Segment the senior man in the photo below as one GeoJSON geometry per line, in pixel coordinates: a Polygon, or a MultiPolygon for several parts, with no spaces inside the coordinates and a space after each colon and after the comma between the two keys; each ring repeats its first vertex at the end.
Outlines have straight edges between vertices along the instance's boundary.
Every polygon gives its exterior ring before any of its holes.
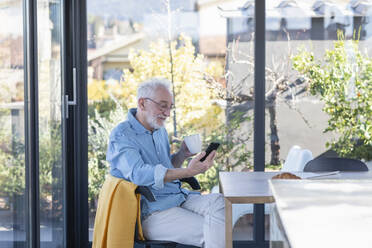
{"type": "Polygon", "coordinates": [[[141,199],[141,209],[143,230],[146,238],[152,240],[167,240],[200,247],[213,248],[224,247],[225,227],[224,200],[221,194],[210,194],[204,195],[181,188],[181,183],[178,179],[190,177],[203,173],[212,166],[215,155],[215,151],[210,154],[204,162],[199,162],[206,152],[196,155],[189,163],[187,168],[180,168],[185,159],[192,156],[184,142],[177,153],[171,154],[167,131],[164,127],[164,123],[169,116],[173,105],[173,99],[169,82],[165,79],[154,78],[141,84],[138,88],[137,95],[137,108],[130,109],[126,120],[113,129],[110,138],[107,155],[111,168],[110,172],[112,176],[123,178],[138,185],[151,186],[151,190],[156,198],[156,202],[150,202],[145,199],[141,199]]]}

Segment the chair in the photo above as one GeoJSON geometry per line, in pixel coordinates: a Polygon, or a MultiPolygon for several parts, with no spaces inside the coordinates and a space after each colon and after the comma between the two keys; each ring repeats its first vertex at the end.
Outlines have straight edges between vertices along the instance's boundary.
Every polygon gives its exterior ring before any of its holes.
{"type": "Polygon", "coordinates": [[[315,172],[336,171],[351,171],[349,172],[355,171],[353,172],[360,171],[368,171],[368,168],[366,164],[359,160],[347,158],[326,157],[322,157],[320,158],[314,159],[308,162],[305,166],[304,171],[307,172],[315,172]]]}
{"type": "Polygon", "coordinates": [[[372,160],[367,162],[366,163],[366,164],[368,168],[372,168],[372,160]]]}
{"type": "Polygon", "coordinates": [[[283,166],[281,170],[284,171],[294,171],[294,166],[296,162],[296,159],[297,155],[301,149],[299,146],[296,145],[291,147],[284,162],[283,166]]]}
{"type": "Polygon", "coordinates": [[[320,154],[315,158],[313,159],[323,158],[328,157],[326,158],[333,157],[340,158],[339,154],[335,151],[331,149],[328,150],[320,154]]]}
{"type": "MultiPolygon", "coordinates": [[[[138,239],[137,228],[137,224],[136,226],[135,239],[135,243],[142,245],[146,248],[150,248],[154,246],[158,246],[168,248],[172,248],[177,247],[178,243],[170,241],[152,240],[147,240],[143,241],[138,239]]],[[[138,186],[135,192],[144,196],[148,201],[153,202],[157,200],[155,198],[149,187],[145,186],[138,186]]],[[[201,188],[199,183],[195,177],[188,177],[190,178],[186,178],[180,179],[180,181],[185,182],[189,184],[193,190],[200,190],[201,188]]]]}
{"type": "Polygon", "coordinates": [[[281,171],[291,172],[298,171],[303,171],[306,164],[308,162],[313,159],[313,156],[311,151],[307,149],[302,149],[298,146],[296,145],[291,147],[290,151],[289,151],[282,168],[281,171]]]}

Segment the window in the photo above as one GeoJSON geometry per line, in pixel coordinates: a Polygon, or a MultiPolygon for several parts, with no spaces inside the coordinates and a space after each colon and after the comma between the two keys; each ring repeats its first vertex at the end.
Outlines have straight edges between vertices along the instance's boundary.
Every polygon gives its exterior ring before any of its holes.
{"type": "Polygon", "coordinates": [[[23,9],[21,0],[13,3],[8,2],[0,5],[0,22],[8,25],[1,25],[0,30],[0,134],[0,236],[0,247],[14,247],[15,244],[23,244],[19,247],[25,247],[26,233],[25,185],[25,124],[24,92],[23,29],[23,9]]]}

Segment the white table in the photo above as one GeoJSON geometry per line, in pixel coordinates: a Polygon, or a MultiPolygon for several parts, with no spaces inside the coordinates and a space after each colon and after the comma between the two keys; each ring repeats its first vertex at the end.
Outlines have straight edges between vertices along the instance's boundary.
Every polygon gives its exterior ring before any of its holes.
{"type": "Polygon", "coordinates": [[[219,172],[219,178],[220,192],[223,193],[225,200],[225,230],[226,248],[232,248],[232,204],[236,204],[257,203],[255,204],[270,203],[274,201],[274,200],[267,182],[273,176],[279,172],[219,172]]]}
{"type": "MultiPolygon", "coordinates": [[[[327,248],[331,247],[344,248],[356,247],[361,248],[368,248],[372,247],[372,181],[370,177],[366,180],[355,180],[351,179],[339,180],[271,180],[270,183],[280,220],[291,248],[327,248]]],[[[358,174],[351,175],[350,173],[343,178],[350,177],[354,178],[358,176],[366,179],[372,173],[358,174]]]]}
{"type": "MultiPolygon", "coordinates": [[[[226,248],[232,248],[232,204],[245,204],[249,203],[254,204],[262,204],[274,202],[274,198],[270,189],[268,182],[273,176],[282,172],[219,172],[219,178],[220,192],[223,193],[225,200],[225,226],[226,248]]],[[[368,179],[372,179],[372,171],[366,172],[355,172],[341,173],[338,175],[331,177],[338,179],[351,179],[356,178],[361,179],[363,178],[368,179]]],[[[303,177],[317,174],[319,173],[313,173],[299,172],[295,174],[303,177]]],[[[323,179],[321,178],[317,178],[318,180],[323,179]]],[[[303,181],[309,181],[308,179],[303,181]]]]}

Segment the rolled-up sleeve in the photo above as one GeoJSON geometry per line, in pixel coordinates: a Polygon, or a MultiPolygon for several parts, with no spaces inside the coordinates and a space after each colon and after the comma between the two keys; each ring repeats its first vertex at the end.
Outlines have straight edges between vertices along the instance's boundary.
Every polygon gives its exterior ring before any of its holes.
{"type": "Polygon", "coordinates": [[[155,167],[154,174],[154,178],[155,182],[153,186],[153,188],[157,189],[158,190],[164,187],[164,178],[166,174],[167,170],[167,168],[160,164],[157,164],[155,167]]]}
{"type": "Polygon", "coordinates": [[[141,156],[139,149],[137,148],[128,141],[124,139],[120,140],[110,140],[107,155],[107,159],[113,169],[114,168],[119,169],[124,178],[138,185],[145,186],[151,186],[156,189],[160,189],[164,187],[164,178],[167,170],[168,169],[161,164],[148,164],[144,162],[141,156]]]}

